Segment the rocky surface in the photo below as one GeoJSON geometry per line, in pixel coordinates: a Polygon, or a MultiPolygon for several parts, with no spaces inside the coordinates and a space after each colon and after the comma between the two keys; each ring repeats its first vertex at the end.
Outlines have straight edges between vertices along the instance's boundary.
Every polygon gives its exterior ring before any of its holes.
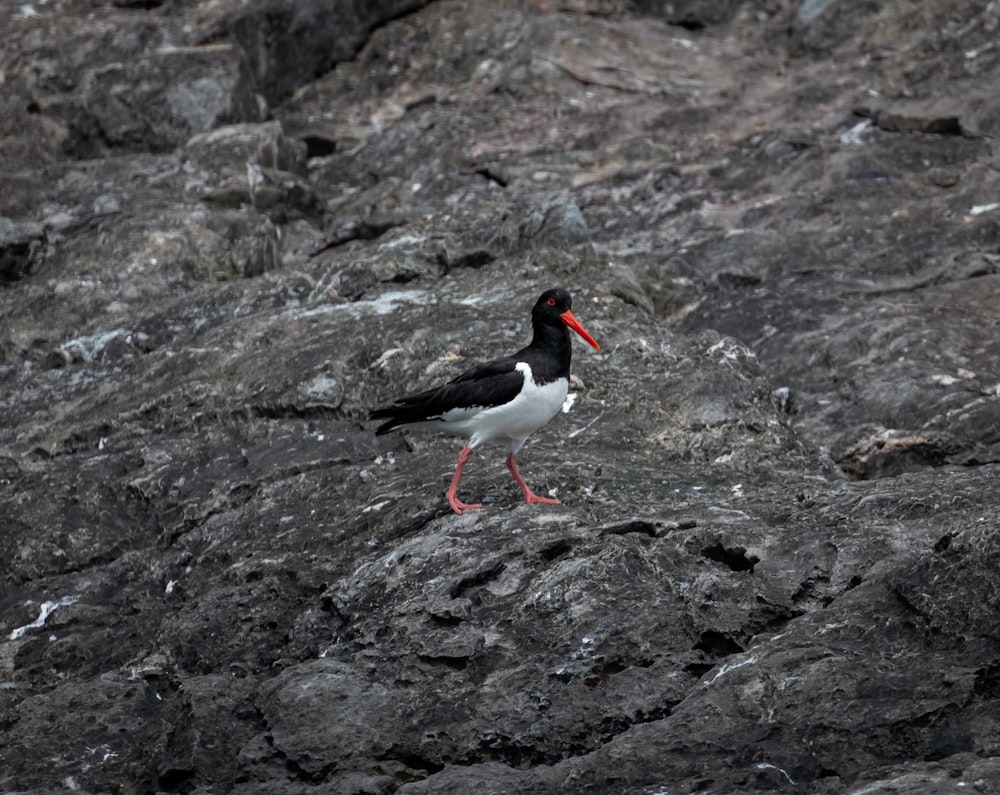
{"type": "Polygon", "coordinates": [[[485,2],[52,2],[0,8],[0,355],[0,791],[324,793],[987,793],[1000,791],[1000,350],[999,5],[974,2],[485,2]],[[409,387],[429,385],[524,343],[528,310],[539,291],[559,284],[574,291],[576,313],[603,349],[577,348],[575,406],[534,437],[519,459],[528,482],[563,506],[523,506],[495,448],[476,452],[461,492],[487,508],[456,517],[442,500],[458,448],[455,441],[406,433],[375,439],[365,413],[409,387]]]}

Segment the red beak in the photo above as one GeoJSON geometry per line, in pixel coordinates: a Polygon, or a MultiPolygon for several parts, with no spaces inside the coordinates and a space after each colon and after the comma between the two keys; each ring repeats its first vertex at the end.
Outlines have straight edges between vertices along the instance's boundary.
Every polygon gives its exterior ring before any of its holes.
{"type": "Polygon", "coordinates": [[[578,321],[570,310],[568,310],[560,314],[560,317],[564,323],[578,334],[589,344],[597,350],[600,350],[600,346],[578,321]]]}

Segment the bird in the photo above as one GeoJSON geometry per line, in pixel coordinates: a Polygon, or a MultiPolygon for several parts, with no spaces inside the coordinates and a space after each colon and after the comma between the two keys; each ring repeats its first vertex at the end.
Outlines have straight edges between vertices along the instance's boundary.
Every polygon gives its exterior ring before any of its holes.
{"type": "Polygon", "coordinates": [[[446,497],[455,514],[483,507],[481,503],[465,503],[458,499],[457,492],[462,472],[473,450],[488,442],[507,443],[506,465],[520,488],[527,504],[561,504],[560,500],[535,494],[518,471],[516,457],[529,435],[547,423],[560,411],[568,394],[572,348],[571,329],[596,350],[601,347],[573,315],[571,294],[564,289],[550,289],[540,295],[531,312],[533,335],[530,343],[512,355],[477,365],[441,386],[398,398],[390,405],[369,412],[369,420],[387,420],[376,428],[375,435],[383,435],[403,426],[444,431],[468,439],[461,451],[446,497]]]}

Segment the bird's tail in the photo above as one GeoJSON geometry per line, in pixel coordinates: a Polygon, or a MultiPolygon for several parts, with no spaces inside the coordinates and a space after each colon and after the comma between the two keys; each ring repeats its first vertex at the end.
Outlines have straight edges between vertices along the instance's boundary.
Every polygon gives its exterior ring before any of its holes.
{"type": "Polygon", "coordinates": [[[419,422],[427,419],[427,400],[429,392],[399,398],[391,405],[369,411],[369,420],[388,420],[374,430],[376,435],[383,435],[404,424],[419,422]]]}
{"type": "Polygon", "coordinates": [[[399,406],[390,406],[370,411],[368,417],[369,420],[388,420],[375,429],[375,435],[383,435],[388,433],[406,421],[398,417],[399,406]]]}

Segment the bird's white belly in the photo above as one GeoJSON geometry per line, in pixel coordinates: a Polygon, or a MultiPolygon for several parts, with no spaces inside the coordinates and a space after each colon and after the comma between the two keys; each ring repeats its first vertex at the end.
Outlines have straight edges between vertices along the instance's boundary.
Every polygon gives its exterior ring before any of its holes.
{"type": "Polygon", "coordinates": [[[529,364],[521,362],[515,366],[524,376],[524,384],[520,392],[512,401],[495,407],[483,408],[453,409],[442,416],[446,429],[457,434],[469,436],[469,446],[474,448],[486,442],[497,441],[507,442],[513,450],[519,449],[528,435],[547,423],[560,411],[568,392],[568,379],[558,379],[541,386],[536,385],[529,364]]]}

